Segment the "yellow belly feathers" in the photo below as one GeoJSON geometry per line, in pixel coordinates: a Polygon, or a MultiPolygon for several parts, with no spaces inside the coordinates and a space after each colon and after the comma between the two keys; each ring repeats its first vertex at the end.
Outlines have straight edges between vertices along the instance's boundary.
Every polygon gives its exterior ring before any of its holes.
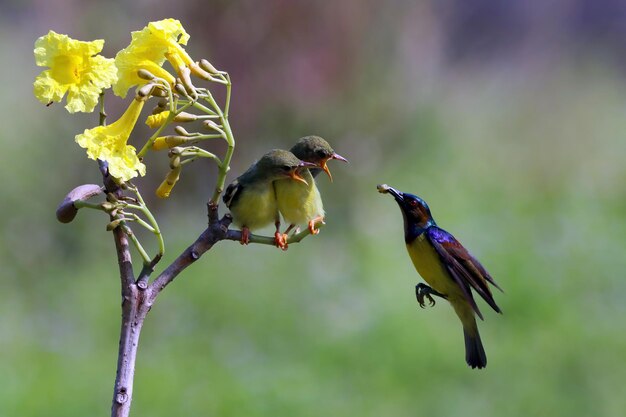
{"type": "Polygon", "coordinates": [[[290,179],[282,179],[274,182],[275,186],[278,208],[283,217],[288,224],[306,224],[308,221],[320,216],[324,217],[324,211],[321,197],[314,180],[310,173],[306,170],[302,175],[306,180],[308,185],[301,182],[290,179]]]}
{"type": "Polygon", "coordinates": [[[412,242],[406,245],[410,257],[416,269],[420,275],[428,285],[438,292],[448,296],[448,300],[464,297],[461,290],[457,284],[452,279],[442,263],[437,253],[428,240],[424,232],[412,242]]]}
{"type": "Polygon", "coordinates": [[[264,184],[258,189],[248,190],[239,197],[240,201],[230,209],[233,215],[234,221],[237,226],[241,227],[245,226],[252,230],[261,228],[273,223],[276,219],[277,215],[277,208],[276,199],[273,187],[269,184],[264,184]]]}

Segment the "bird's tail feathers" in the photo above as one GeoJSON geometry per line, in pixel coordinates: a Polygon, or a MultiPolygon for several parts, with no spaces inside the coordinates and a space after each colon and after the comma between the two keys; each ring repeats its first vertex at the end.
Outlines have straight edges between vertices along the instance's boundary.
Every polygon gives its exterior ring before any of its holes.
{"type": "Polygon", "coordinates": [[[465,343],[466,359],[467,364],[472,368],[485,368],[487,363],[486,354],[476,325],[473,329],[468,329],[464,326],[463,330],[465,343]]]}

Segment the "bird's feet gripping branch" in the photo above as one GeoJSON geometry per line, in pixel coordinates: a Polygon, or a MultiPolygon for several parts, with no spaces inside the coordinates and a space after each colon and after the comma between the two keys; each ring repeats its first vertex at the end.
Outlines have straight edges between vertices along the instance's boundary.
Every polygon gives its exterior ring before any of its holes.
{"type": "Polygon", "coordinates": [[[320,224],[325,224],[324,219],[324,217],[320,216],[318,216],[308,222],[308,228],[311,234],[315,235],[319,234],[319,229],[316,229],[316,225],[322,223],[320,224]]]}
{"type": "Polygon", "coordinates": [[[274,235],[275,246],[285,251],[288,249],[288,242],[287,244],[288,235],[282,233],[278,230],[277,229],[274,235]]]}
{"type": "Polygon", "coordinates": [[[423,308],[425,307],[424,297],[429,301],[431,307],[436,304],[435,300],[433,299],[431,295],[437,296],[447,300],[447,296],[438,292],[429,286],[422,283],[418,283],[415,288],[415,292],[417,301],[420,307],[423,308]]]}
{"type": "Polygon", "coordinates": [[[240,243],[243,245],[248,245],[250,241],[250,229],[247,227],[242,227],[241,232],[241,238],[240,243]]]}

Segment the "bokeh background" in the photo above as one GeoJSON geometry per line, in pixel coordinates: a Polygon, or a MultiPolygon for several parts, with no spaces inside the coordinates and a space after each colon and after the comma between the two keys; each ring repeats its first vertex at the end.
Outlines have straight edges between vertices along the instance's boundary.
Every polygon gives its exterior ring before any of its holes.
{"type": "MultiPolygon", "coordinates": [[[[620,416],[626,414],[626,276],[626,3],[618,0],[593,0],[506,2],[493,0],[393,1],[152,1],[0,0],[1,157],[0,334],[0,415],[9,417],[109,415],[119,334],[120,296],[112,240],[99,213],[83,211],[69,226],[56,223],[53,210],[68,190],[81,183],[99,183],[99,172],[72,138],[96,123],[96,115],[69,115],[60,104],[45,108],[32,97],[32,81],[41,69],[34,67],[33,42],[50,29],[84,40],[106,38],[104,54],[112,58],[147,21],[170,17],[179,18],[191,36],[188,51],[197,59],[205,57],[230,73],[234,83],[231,119],[238,145],[229,181],[268,148],[289,147],[300,135],[317,134],[327,138],[351,163],[332,165],[335,181],[319,180],[327,211],[327,228],[284,253],[269,247],[222,242],[189,269],[163,293],[144,326],[135,381],[134,416],[620,416]],[[495,294],[504,316],[483,308],[486,318],[480,325],[490,364],[484,371],[471,370],[465,366],[461,328],[451,309],[442,302],[421,311],[412,292],[418,279],[404,248],[400,212],[390,197],[377,194],[375,185],[383,182],[424,197],[440,225],[455,234],[483,262],[506,292],[495,294]]],[[[216,171],[210,163],[201,161],[186,169],[171,199],[160,201],[152,193],[166,172],[166,157],[154,154],[148,158],[149,176],[138,181],[165,232],[168,263],[200,233],[206,222],[205,204],[216,171]]],[[[127,103],[110,98],[110,116],[118,116],[127,103]]]]}

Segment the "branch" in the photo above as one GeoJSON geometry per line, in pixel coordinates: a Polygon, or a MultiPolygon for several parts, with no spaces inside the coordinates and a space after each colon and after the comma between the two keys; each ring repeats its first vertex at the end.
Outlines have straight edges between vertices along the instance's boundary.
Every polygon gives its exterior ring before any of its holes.
{"type": "MultiPolygon", "coordinates": [[[[262,236],[253,234],[249,234],[249,242],[252,243],[262,244],[274,246],[276,245],[274,237],[262,236]]],[[[298,243],[311,234],[308,228],[307,228],[302,231],[289,237],[288,237],[286,244],[298,243]]],[[[225,240],[241,241],[241,231],[237,230],[228,230],[225,240]]],[[[316,225],[318,229],[324,226],[322,222],[316,225]]]]}
{"type": "Polygon", "coordinates": [[[129,290],[131,285],[134,284],[134,275],[132,267],[132,263],[128,239],[121,227],[119,227],[113,230],[113,233],[117,256],[122,286],[122,297],[126,298],[130,295],[129,290]]]}
{"type": "Polygon", "coordinates": [[[209,227],[203,231],[193,244],[186,249],[149,285],[149,299],[152,303],[161,291],[168,285],[185,269],[200,258],[206,252],[212,248],[215,243],[226,238],[228,231],[228,227],[233,219],[228,215],[224,216],[221,220],[218,220],[218,208],[216,204],[209,203],[209,227]]]}

